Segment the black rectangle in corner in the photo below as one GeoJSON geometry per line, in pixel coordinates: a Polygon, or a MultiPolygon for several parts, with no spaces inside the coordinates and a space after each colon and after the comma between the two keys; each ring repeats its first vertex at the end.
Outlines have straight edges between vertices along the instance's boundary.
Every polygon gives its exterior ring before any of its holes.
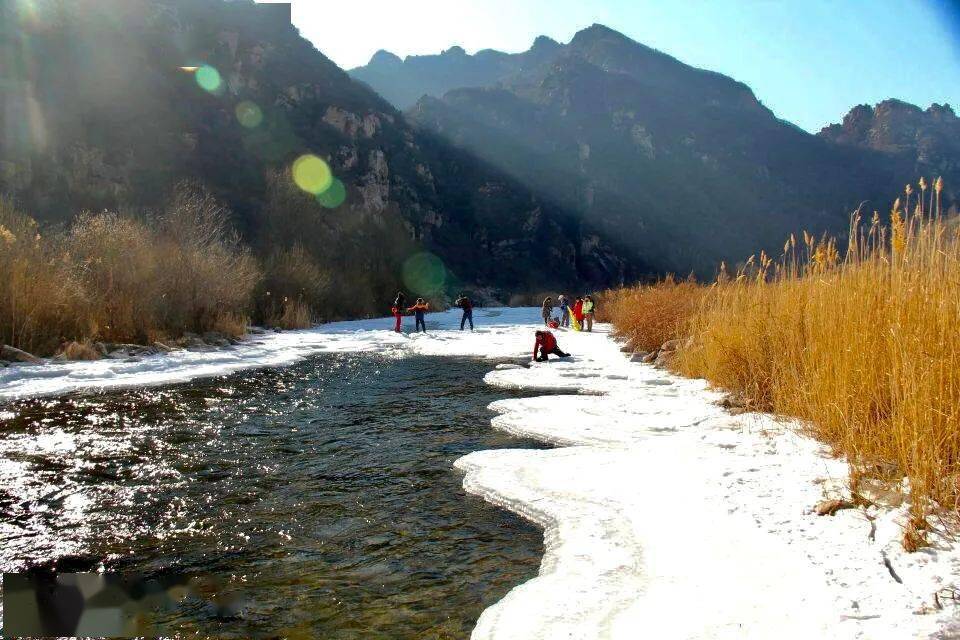
{"type": "Polygon", "coordinates": [[[228,622],[242,616],[243,603],[235,594],[224,594],[224,581],[215,576],[193,575],[167,575],[148,577],[136,575],[100,573],[58,573],[46,571],[3,574],[3,637],[101,637],[122,638],[170,636],[178,632],[168,622],[182,605],[189,603],[194,616],[200,612],[202,617],[228,622]]]}

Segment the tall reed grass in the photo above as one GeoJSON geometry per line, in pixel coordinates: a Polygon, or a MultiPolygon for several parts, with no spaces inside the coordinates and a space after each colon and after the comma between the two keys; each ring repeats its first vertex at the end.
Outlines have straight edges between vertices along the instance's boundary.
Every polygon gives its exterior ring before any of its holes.
{"type": "MultiPolygon", "coordinates": [[[[920,542],[926,515],[934,504],[956,511],[960,503],[960,246],[955,221],[943,218],[940,202],[941,179],[930,185],[921,180],[919,197],[910,185],[884,221],[875,213],[867,221],[854,214],[847,247],[839,247],[834,239],[789,238],[779,259],[760,254],[730,276],[723,268],[715,283],[702,288],[700,303],[677,312],[677,304],[666,304],[667,325],[691,340],[674,363],[680,373],[706,379],[749,400],[756,408],[803,418],[815,434],[849,459],[854,494],[865,476],[891,480],[908,477],[914,518],[905,535],[905,546],[912,548],[920,542]]],[[[664,336],[651,310],[661,299],[673,300],[677,283],[612,293],[612,322],[627,335],[664,336]]]]}

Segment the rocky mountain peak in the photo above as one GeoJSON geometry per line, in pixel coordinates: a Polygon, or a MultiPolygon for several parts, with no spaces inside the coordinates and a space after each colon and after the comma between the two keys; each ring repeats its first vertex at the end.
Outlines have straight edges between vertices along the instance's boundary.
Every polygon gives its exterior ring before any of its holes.
{"type": "Polygon", "coordinates": [[[575,34],[571,42],[572,45],[597,42],[603,40],[617,40],[630,42],[629,38],[623,34],[611,28],[601,24],[596,23],[588,27],[581,30],[575,34]]]}
{"type": "Polygon", "coordinates": [[[399,56],[383,49],[379,49],[371,58],[369,64],[371,66],[394,67],[402,65],[402,61],[399,56]]]}
{"type": "Polygon", "coordinates": [[[563,47],[560,43],[553,39],[545,35],[539,35],[534,41],[531,47],[530,51],[553,50],[563,47]]]}

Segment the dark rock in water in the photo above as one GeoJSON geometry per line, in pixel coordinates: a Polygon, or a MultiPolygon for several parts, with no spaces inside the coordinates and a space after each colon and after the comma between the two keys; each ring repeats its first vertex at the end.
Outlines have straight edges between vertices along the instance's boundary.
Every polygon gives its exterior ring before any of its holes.
{"type": "Polygon", "coordinates": [[[653,363],[657,358],[658,354],[657,350],[652,352],[648,353],[642,358],[642,362],[648,364],[653,363]]]}
{"type": "Polygon", "coordinates": [[[0,359],[14,362],[38,364],[43,360],[27,352],[8,345],[2,345],[0,348],[0,359]]]}
{"type": "Polygon", "coordinates": [[[203,341],[208,344],[213,346],[222,347],[230,346],[231,342],[227,339],[225,335],[219,332],[213,331],[209,331],[203,334],[203,341]]]}

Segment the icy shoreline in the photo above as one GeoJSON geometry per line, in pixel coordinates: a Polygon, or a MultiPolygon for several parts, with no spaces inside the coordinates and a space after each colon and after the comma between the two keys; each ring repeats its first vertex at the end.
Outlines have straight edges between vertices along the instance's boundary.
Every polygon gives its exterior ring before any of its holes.
{"type": "MultiPolygon", "coordinates": [[[[499,367],[485,377],[490,385],[566,393],[494,402],[492,427],[558,445],[559,449],[479,451],[457,460],[467,490],[538,524],[544,531],[545,552],[539,576],[514,588],[480,617],[473,638],[713,638],[960,638],[960,623],[951,604],[937,611],[933,593],[960,580],[960,552],[946,540],[936,539],[934,548],[907,555],[899,544],[904,508],[841,511],[834,517],[813,515],[814,504],[843,490],[848,470],[815,441],[797,434],[797,425],[759,414],[728,415],[713,402],[719,397],[700,381],[679,378],[627,359],[603,331],[593,334],[557,333],[562,347],[575,355],[570,361],[499,367]]],[[[398,335],[389,330],[391,319],[338,323],[307,331],[259,335],[231,349],[163,354],[130,362],[102,361],[0,369],[0,400],[116,387],[164,384],[258,367],[281,366],[320,352],[378,351],[402,358],[407,353],[529,359],[538,309],[477,309],[477,332],[460,332],[458,311],[428,315],[428,335],[398,335]]]]}
{"type": "Polygon", "coordinates": [[[820,444],[797,433],[799,425],[762,414],[728,415],[714,403],[720,397],[700,381],[683,379],[628,360],[605,335],[563,335],[563,347],[581,355],[574,361],[495,370],[485,380],[495,386],[569,390],[571,394],[494,402],[493,427],[564,447],[545,451],[481,451],[457,460],[467,490],[543,526],[546,550],[540,576],[516,588],[482,615],[473,634],[474,640],[518,638],[721,638],[960,638],[956,608],[936,609],[934,593],[960,578],[960,554],[947,539],[936,539],[935,548],[908,555],[899,544],[907,508],[840,511],[836,516],[815,516],[812,508],[825,497],[837,497],[846,486],[847,468],[820,444]]]}

